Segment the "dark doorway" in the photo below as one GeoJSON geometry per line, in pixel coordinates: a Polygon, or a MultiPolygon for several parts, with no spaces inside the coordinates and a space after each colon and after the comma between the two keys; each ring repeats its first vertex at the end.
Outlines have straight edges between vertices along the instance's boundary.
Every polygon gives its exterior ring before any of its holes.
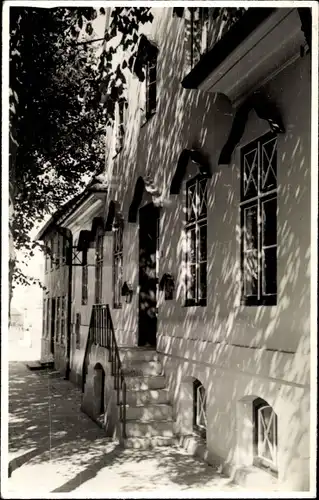
{"type": "Polygon", "coordinates": [[[51,303],[52,304],[51,309],[51,322],[50,341],[50,351],[54,356],[54,350],[55,330],[55,324],[56,304],[56,299],[54,298],[52,298],[51,303]]]}
{"type": "Polygon", "coordinates": [[[149,345],[156,348],[157,312],[157,275],[156,262],[159,231],[158,232],[159,222],[159,209],[152,204],[147,205],[139,210],[139,333],[138,346],[144,346],[149,345]]]}

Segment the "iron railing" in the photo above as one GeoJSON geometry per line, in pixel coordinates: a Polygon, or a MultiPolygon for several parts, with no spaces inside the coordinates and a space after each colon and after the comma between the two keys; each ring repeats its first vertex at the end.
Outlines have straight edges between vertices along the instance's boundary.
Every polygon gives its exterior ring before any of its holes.
{"type": "Polygon", "coordinates": [[[120,419],[122,426],[122,437],[126,438],[126,385],[118,348],[115,335],[114,328],[110,311],[109,306],[105,304],[95,304],[92,309],[92,319],[91,323],[92,331],[92,341],[94,344],[108,349],[109,353],[109,361],[111,364],[111,373],[114,378],[114,386],[117,396],[117,404],[120,409],[120,419]]]}

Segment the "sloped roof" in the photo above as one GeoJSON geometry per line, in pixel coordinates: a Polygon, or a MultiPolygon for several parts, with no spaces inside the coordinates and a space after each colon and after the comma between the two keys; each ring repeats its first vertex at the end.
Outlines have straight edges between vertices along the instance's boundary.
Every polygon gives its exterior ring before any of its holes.
{"type": "Polygon", "coordinates": [[[52,216],[37,234],[35,237],[35,240],[41,240],[53,227],[61,218],[71,214],[84,200],[94,192],[107,192],[107,186],[95,178],[93,179],[84,190],[69,200],[59,208],[56,211],[52,216]]]}

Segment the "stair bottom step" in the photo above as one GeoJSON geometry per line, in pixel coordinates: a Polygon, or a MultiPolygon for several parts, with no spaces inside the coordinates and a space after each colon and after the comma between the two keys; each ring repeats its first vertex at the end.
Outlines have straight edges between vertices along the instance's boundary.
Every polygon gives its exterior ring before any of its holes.
{"type": "Polygon", "coordinates": [[[148,449],[157,447],[172,446],[177,445],[177,440],[173,437],[154,436],[152,437],[129,437],[123,440],[123,445],[125,448],[144,449],[148,449]]]}
{"type": "Polygon", "coordinates": [[[26,364],[27,368],[32,371],[36,371],[45,370],[49,368],[54,368],[54,362],[49,362],[31,361],[27,363],[26,364]]]}

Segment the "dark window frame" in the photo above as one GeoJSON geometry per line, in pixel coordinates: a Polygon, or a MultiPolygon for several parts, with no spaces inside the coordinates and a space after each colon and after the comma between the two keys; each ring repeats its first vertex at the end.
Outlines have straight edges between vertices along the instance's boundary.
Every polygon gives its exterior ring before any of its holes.
{"type": "Polygon", "coordinates": [[[206,390],[203,384],[199,380],[195,379],[193,383],[193,429],[195,433],[199,435],[204,439],[206,439],[207,431],[207,397],[206,390]],[[204,416],[206,421],[204,426],[200,421],[204,411],[204,416]],[[200,404],[204,406],[204,408],[200,408],[200,404]],[[204,392],[204,398],[201,397],[204,392]]]}
{"type": "Polygon", "coordinates": [[[265,469],[277,477],[278,472],[278,417],[271,405],[261,398],[256,398],[253,402],[253,465],[265,469]],[[260,450],[263,444],[261,438],[262,433],[268,436],[263,440],[268,440],[274,448],[275,460],[270,460],[264,456],[261,455],[260,450]],[[271,409],[271,422],[275,429],[271,429],[268,422],[269,428],[265,429],[265,423],[262,422],[261,411],[267,409],[271,409]],[[269,437],[268,431],[271,430],[272,436],[269,437]],[[275,441],[273,443],[271,438],[275,441]]]}
{"type": "Polygon", "coordinates": [[[241,170],[240,181],[240,216],[241,238],[240,246],[241,276],[241,304],[247,306],[257,306],[262,305],[273,306],[277,305],[277,238],[278,198],[277,175],[277,138],[276,134],[269,132],[241,148],[240,155],[240,166],[241,170]],[[265,173],[264,159],[265,155],[265,148],[270,144],[273,148],[271,159],[265,173]],[[275,258],[268,257],[268,266],[275,271],[267,275],[267,263],[266,254],[272,255],[275,249],[276,254],[275,258]],[[275,241],[268,245],[264,244],[267,235],[275,241]],[[267,187],[266,183],[271,174],[274,181],[267,187]],[[246,286],[249,279],[252,292],[247,291],[246,286]],[[267,293],[270,287],[274,287],[272,293],[267,293]],[[256,279],[250,279],[254,272],[256,279]],[[247,221],[250,222],[251,227],[249,230],[247,221]],[[270,211],[271,204],[275,207],[270,211]],[[249,260],[248,254],[253,255],[249,260]],[[251,159],[246,160],[249,154],[251,159]],[[266,224],[267,217],[270,222],[266,224]],[[268,202],[267,212],[265,207],[268,202]]]}
{"type": "Polygon", "coordinates": [[[60,342],[63,346],[65,342],[65,338],[66,318],[66,296],[62,296],[61,299],[61,308],[60,327],[60,342]]]}
{"type": "Polygon", "coordinates": [[[76,313],[75,330],[75,339],[76,349],[80,349],[81,337],[80,333],[81,321],[81,313],[76,313]]]}
{"type": "Polygon", "coordinates": [[[56,343],[60,343],[60,328],[61,308],[61,297],[59,296],[57,297],[56,298],[56,302],[55,306],[56,310],[55,319],[55,337],[56,343]]]}
{"type": "Polygon", "coordinates": [[[88,267],[86,255],[87,253],[87,249],[83,249],[82,254],[82,262],[86,262],[82,266],[81,287],[81,305],[87,305],[88,303],[88,267]]]}
{"type": "Polygon", "coordinates": [[[123,221],[120,221],[113,226],[113,309],[122,309],[122,302],[121,298],[122,294],[123,270],[123,241],[124,225],[123,221]]]}
{"type": "Polygon", "coordinates": [[[146,87],[145,106],[146,107],[145,112],[147,120],[155,114],[157,110],[157,59],[158,53],[157,48],[150,43],[150,45],[155,49],[151,51],[147,60],[145,69],[146,79],[145,83],[146,87]]]}
{"type": "Polygon", "coordinates": [[[190,60],[191,68],[194,68],[201,58],[208,50],[208,38],[209,16],[209,8],[205,7],[189,7],[190,13],[190,32],[189,34],[190,38],[189,42],[190,46],[190,60]],[[196,42],[199,47],[197,47],[197,53],[195,53],[196,49],[196,42]],[[205,36],[206,40],[207,41],[203,42],[203,37],[205,36]]]}
{"type": "Polygon", "coordinates": [[[207,211],[207,184],[208,176],[199,174],[186,183],[186,214],[185,235],[187,248],[185,254],[186,271],[185,282],[185,306],[207,306],[207,211]],[[191,190],[194,187],[195,195],[195,208],[193,212],[193,205],[189,203],[191,190]],[[190,281],[194,290],[194,297],[189,297],[190,286],[188,286],[190,281]],[[190,256],[191,252],[189,245],[189,241],[191,242],[190,246],[195,248],[193,262],[190,256]],[[195,267],[195,272],[190,279],[190,267],[195,267]],[[199,188],[204,183],[204,191],[199,188]],[[202,245],[202,236],[205,242],[202,245]],[[202,200],[200,194],[204,195],[202,200]],[[206,209],[202,210],[203,206],[206,209]],[[202,278],[204,275],[204,281],[202,278]]]}
{"type": "Polygon", "coordinates": [[[95,265],[95,303],[99,305],[102,301],[102,297],[103,275],[103,263],[104,241],[104,232],[100,229],[98,229],[96,237],[95,265]]]}

